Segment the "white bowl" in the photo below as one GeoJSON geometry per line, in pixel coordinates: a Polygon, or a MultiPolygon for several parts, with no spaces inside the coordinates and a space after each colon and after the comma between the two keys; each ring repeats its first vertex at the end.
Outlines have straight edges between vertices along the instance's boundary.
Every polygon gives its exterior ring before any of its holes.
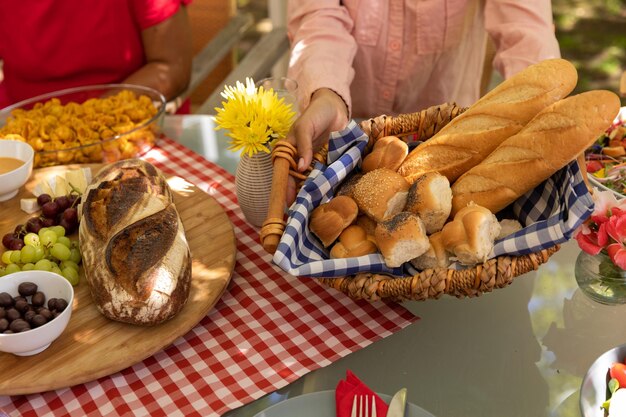
{"type": "Polygon", "coordinates": [[[30,145],[24,142],[11,140],[6,140],[2,139],[0,142],[0,157],[5,157],[16,158],[25,162],[21,166],[9,172],[0,175],[0,201],[5,201],[14,197],[29,178],[32,172],[33,167],[34,151],[30,145]]]}
{"type": "Polygon", "coordinates": [[[50,298],[62,298],[66,300],[68,305],[62,313],[42,326],[19,333],[9,334],[0,334],[0,351],[14,354],[20,356],[27,356],[39,353],[46,349],[54,340],[58,338],[65,329],[71,317],[74,294],[73,288],[67,279],[55,273],[44,271],[33,270],[11,273],[0,278],[0,293],[6,292],[13,296],[18,296],[18,285],[23,282],[32,282],[38,286],[38,291],[43,292],[46,298],[45,306],[50,298]]]}
{"type": "Polygon", "coordinates": [[[580,410],[583,417],[604,417],[604,410],[600,407],[607,400],[607,385],[610,379],[608,375],[609,370],[613,363],[618,362],[623,363],[626,358],[626,343],[613,348],[600,355],[593,363],[588,370],[582,381],[580,395],[580,410]]]}

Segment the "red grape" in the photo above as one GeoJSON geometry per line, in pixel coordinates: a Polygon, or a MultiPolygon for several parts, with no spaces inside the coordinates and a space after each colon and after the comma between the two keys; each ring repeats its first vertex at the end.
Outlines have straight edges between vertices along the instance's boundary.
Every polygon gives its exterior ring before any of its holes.
{"type": "Polygon", "coordinates": [[[77,224],[78,222],[78,217],[77,213],[78,213],[77,209],[73,207],[70,207],[63,212],[62,218],[71,223],[77,224]]]}
{"type": "Polygon", "coordinates": [[[68,197],[66,196],[60,196],[56,198],[55,197],[54,201],[57,205],[60,212],[61,212],[70,207],[71,203],[68,197]]]}
{"type": "Polygon", "coordinates": [[[26,231],[34,233],[38,233],[41,228],[43,227],[42,220],[38,217],[32,217],[27,221],[26,226],[26,231]]]}
{"type": "Polygon", "coordinates": [[[60,211],[57,203],[53,201],[46,203],[42,206],[42,213],[45,217],[49,218],[54,219],[60,211]]]}
{"type": "Polygon", "coordinates": [[[49,227],[53,226],[57,224],[56,218],[41,217],[42,226],[45,227],[49,227]]]}
{"type": "Polygon", "coordinates": [[[18,238],[14,238],[11,242],[8,248],[8,249],[13,250],[19,250],[23,247],[25,246],[25,245],[23,240],[18,238]]]}
{"type": "Polygon", "coordinates": [[[19,238],[23,238],[23,237],[27,232],[25,225],[21,224],[20,224],[15,227],[14,232],[19,238]]]}
{"type": "Polygon", "coordinates": [[[75,232],[78,225],[75,223],[70,222],[65,219],[66,218],[61,218],[59,225],[63,227],[66,231],[66,235],[69,235],[75,232]]]}
{"type": "Polygon", "coordinates": [[[9,248],[9,247],[13,241],[13,240],[17,238],[16,234],[8,233],[4,235],[2,239],[2,243],[8,250],[9,248]]]}
{"type": "Polygon", "coordinates": [[[52,201],[51,195],[43,193],[45,194],[40,194],[37,198],[37,202],[39,205],[41,207],[48,202],[52,201]]]}

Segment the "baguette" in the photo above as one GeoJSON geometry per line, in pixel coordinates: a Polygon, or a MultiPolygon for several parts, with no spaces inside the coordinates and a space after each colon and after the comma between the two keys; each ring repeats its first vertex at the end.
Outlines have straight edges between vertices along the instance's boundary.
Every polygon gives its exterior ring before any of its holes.
{"type": "Polygon", "coordinates": [[[615,93],[600,90],[582,93],[559,101],[545,109],[529,122],[519,133],[503,142],[499,147],[482,162],[461,176],[452,186],[452,216],[472,201],[496,213],[536,186],[583,153],[610,124],[620,110],[620,101],[615,93]]]}
{"type": "Polygon", "coordinates": [[[480,162],[496,148],[501,142],[519,132],[525,124],[544,108],[568,95],[575,87],[577,80],[577,73],[572,64],[562,59],[551,59],[532,65],[503,82],[480,99],[462,114],[455,118],[439,132],[429,140],[420,145],[411,152],[397,171],[411,183],[425,173],[435,171],[447,177],[451,184],[462,174],[480,162]]]}

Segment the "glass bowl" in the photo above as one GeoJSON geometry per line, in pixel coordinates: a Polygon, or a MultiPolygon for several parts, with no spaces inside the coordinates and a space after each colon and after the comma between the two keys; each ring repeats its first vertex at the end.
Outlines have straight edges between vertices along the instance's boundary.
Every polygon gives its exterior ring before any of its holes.
{"type": "Polygon", "coordinates": [[[35,149],[34,168],[49,166],[77,163],[109,163],[142,155],[154,146],[162,128],[166,101],[164,96],[156,90],[146,87],[127,84],[106,84],[79,87],[62,90],[34,97],[20,102],[0,110],[0,138],[16,140],[24,140],[35,149]]]}

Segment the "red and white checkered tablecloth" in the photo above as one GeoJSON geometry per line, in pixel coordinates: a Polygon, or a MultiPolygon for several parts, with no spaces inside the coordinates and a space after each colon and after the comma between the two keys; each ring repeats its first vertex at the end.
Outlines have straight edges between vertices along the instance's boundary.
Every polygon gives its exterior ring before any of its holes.
{"type": "Polygon", "coordinates": [[[164,139],[144,157],[167,173],[183,177],[214,197],[224,208],[234,227],[238,251],[234,273],[228,290],[210,313],[191,331],[157,354],[118,373],[87,383],[59,390],[24,396],[0,396],[0,414],[34,416],[52,415],[57,416],[117,415],[218,416],[289,384],[309,372],[329,364],[409,325],[418,319],[402,306],[394,304],[358,302],[341,293],[322,286],[314,280],[290,276],[272,264],[271,259],[258,242],[258,230],[247,223],[237,205],[233,175],[170,139],[164,139]]]}

